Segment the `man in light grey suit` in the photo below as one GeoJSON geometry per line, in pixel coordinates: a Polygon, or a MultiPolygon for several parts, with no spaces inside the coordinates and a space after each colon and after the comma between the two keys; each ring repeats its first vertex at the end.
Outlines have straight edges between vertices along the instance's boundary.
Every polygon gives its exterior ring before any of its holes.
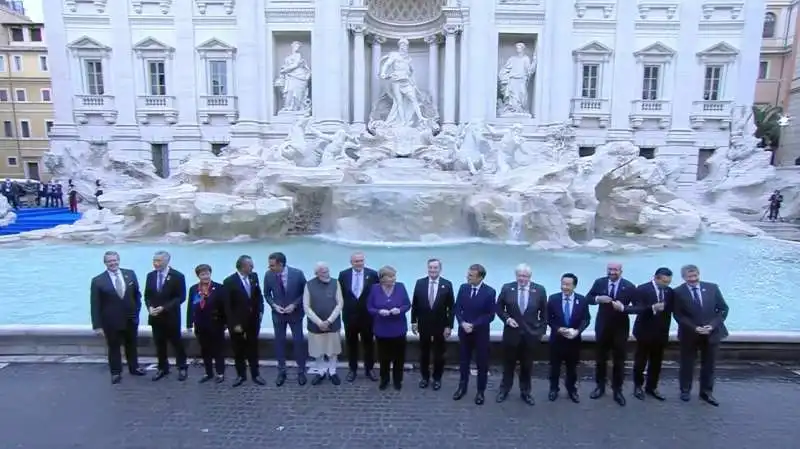
{"type": "Polygon", "coordinates": [[[305,372],[306,364],[306,351],[303,332],[303,322],[304,312],[302,304],[306,283],[305,276],[301,270],[287,266],[286,256],[280,252],[269,254],[268,261],[269,270],[266,274],[263,282],[265,299],[272,309],[272,317],[274,333],[275,354],[278,361],[278,373],[275,384],[280,387],[286,382],[286,360],[285,349],[287,337],[286,330],[288,325],[292,334],[294,359],[298,366],[298,381],[299,385],[305,385],[307,381],[305,372]]]}
{"type": "Polygon", "coordinates": [[[681,401],[689,402],[696,358],[699,349],[701,362],[699,398],[714,406],[719,406],[718,402],[713,396],[715,362],[721,340],[729,336],[724,322],[728,314],[729,309],[718,286],[713,283],[699,281],[699,268],[694,265],[684,265],[680,271],[685,282],[674,290],[674,317],[678,325],[678,336],[680,351],[679,383],[681,392],[681,401]]]}
{"type": "Polygon", "coordinates": [[[496,313],[504,325],[502,338],[504,357],[502,381],[496,399],[497,403],[505,401],[512,386],[514,373],[518,361],[520,366],[519,375],[519,385],[522,400],[529,405],[534,405],[534,400],[531,394],[531,374],[534,348],[541,346],[541,339],[545,332],[547,324],[547,295],[544,287],[531,281],[532,272],[528,265],[522,264],[516,268],[516,282],[508,283],[503,286],[497,300],[496,313]]]}

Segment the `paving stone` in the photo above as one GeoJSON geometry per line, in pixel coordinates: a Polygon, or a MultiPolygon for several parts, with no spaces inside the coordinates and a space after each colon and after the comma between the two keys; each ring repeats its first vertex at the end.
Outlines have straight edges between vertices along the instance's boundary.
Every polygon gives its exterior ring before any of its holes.
{"type": "MultiPolygon", "coordinates": [[[[145,378],[124,377],[121,385],[111,385],[105,366],[98,364],[10,364],[0,371],[0,432],[3,449],[155,449],[228,449],[318,448],[375,449],[455,448],[528,449],[539,447],[597,449],[674,449],[679,447],[740,449],[795,447],[800,435],[795,421],[800,414],[800,377],[780,366],[749,365],[734,369],[720,368],[715,396],[723,403],[718,409],[696,400],[684,404],[677,399],[676,369],[666,368],[662,391],[670,397],[664,404],[651,400],[641,402],[629,395],[627,407],[619,407],[608,397],[593,401],[587,398],[592,386],[589,367],[582,368],[581,404],[573,404],[563,397],[554,403],[547,402],[547,382],[541,377],[534,380],[536,407],[522,404],[515,389],[505,404],[494,403],[494,392],[500,376],[492,375],[485,406],[473,405],[474,378],[469,396],[456,403],[451,398],[458,376],[448,371],[442,391],[419,390],[417,373],[408,373],[403,391],[378,392],[376,384],[361,377],[353,384],[298,387],[292,373],[285,387],[277,388],[271,382],[277,372],[271,367],[262,370],[268,385],[263,388],[250,383],[234,390],[229,383],[197,385],[200,369],[192,366],[188,382],[179,383],[174,376],[155,383],[145,378]]],[[[537,365],[537,376],[542,376],[546,368],[537,365]]]]}

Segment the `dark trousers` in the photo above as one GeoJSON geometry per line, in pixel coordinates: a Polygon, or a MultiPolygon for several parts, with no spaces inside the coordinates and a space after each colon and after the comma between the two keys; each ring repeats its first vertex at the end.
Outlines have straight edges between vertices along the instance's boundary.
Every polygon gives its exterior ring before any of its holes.
{"type": "Polygon", "coordinates": [[[769,211],[769,217],[767,217],[771,220],[774,220],[778,218],[779,214],[779,207],[776,207],[770,206],[769,211]]]}
{"type": "Polygon", "coordinates": [[[6,198],[9,204],[12,208],[18,208],[19,206],[16,195],[11,194],[9,195],[4,195],[6,198]]]}
{"type": "Polygon", "coordinates": [[[387,338],[381,337],[376,338],[378,352],[379,366],[380,382],[388,384],[391,375],[391,379],[395,386],[401,386],[403,378],[406,347],[406,336],[399,337],[391,337],[387,338]]]}
{"type": "Polygon", "coordinates": [[[648,391],[656,390],[658,386],[663,359],[664,352],[666,345],[666,340],[654,340],[652,341],[644,340],[637,342],[634,358],[633,374],[634,384],[635,387],[643,387],[648,391]],[[647,375],[646,382],[644,372],[647,368],[647,375]]]}
{"type": "Polygon", "coordinates": [[[42,197],[41,195],[37,195],[35,201],[36,206],[41,206],[42,204],[42,197]]]}
{"type": "Polygon", "coordinates": [[[477,392],[484,392],[487,386],[490,344],[490,340],[488,332],[482,332],[479,334],[474,331],[471,333],[467,333],[462,330],[459,334],[459,359],[460,387],[467,388],[469,383],[471,363],[474,357],[477,368],[477,392]]]}
{"type": "Polygon", "coordinates": [[[138,324],[134,320],[128,319],[124,329],[110,331],[104,331],[108,352],[107,356],[108,360],[109,369],[112,375],[119,375],[122,371],[122,367],[121,346],[124,347],[126,360],[129,372],[133,371],[139,368],[137,343],[138,333],[138,324]]]}
{"type": "Polygon", "coordinates": [[[423,379],[428,380],[431,378],[431,354],[433,359],[433,381],[440,381],[443,375],[445,363],[445,347],[444,328],[439,329],[427,330],[420,330],[420,371],[423,379]]]}
{"type": "Polygon", "coordinates": [[[243,333],[231,332],[231,342],[234,355],[235,368],[238,376],[246,378],[247,366],[249,365],[252,378],[260,375],[259,367],[258,342],[260,323],[243,326],[243,333]]]}
{"type": "Polygon", "coordinates": [[[363,353],[364,367],[366,371],[371,371],[374,367],[375,360],[374,355],[374,338],[372,330],[372,323],[364,322],[357,321],[345,324],[345,336],[349,369],[357,372],[359,355],[359,346],[363,347],[363,353]]]}
{"type": "Polygon", "coordinates": [[[224,349],[224,329],[221,325],[205,328],[195,328],[195,335],[198,341],[206,375],[211,376],[215,374],[220,375],[224,375],[225,370],[224,349]]]}
{"type": "Polygon", "coordinates": [[[550,342],[550,371],[549,375],[550,391],[559,391],[559,381],[562,363],[565,367],[566,372],[565,381],[565,388],[570,393],[577,392],[577,367],[579,360],[581,342],[575,340],[550,342]]]}
{"type": "Polygon", "coordinates": [[[712,394],[713,390],[715,377],[715,365],[719,347],[719,343],[710,343],[708,337],[697,335],[687,341],[683,341],[679,342],[680,348],[679,383],[681,392],[691,393],[694,370],[698,350],[700,353],[700,393],[712,394]]]}
{"type": "Polygon", "coordinates": [[[599,388],[605,388],[607,383],[607,364],[610,355],[612,361],[612,377],[611,386],[614,391],[621,391],[624,380],[624,371],[625,367],[627,334],[613,331],[606,331],[598,336],[596,351],[596,360],[595,377],[596,383],[599,388]]]}
{"type": "Polygon", "coordinates": [[[181,336],[180,326],[169,323],[155,323],[151,325],[154,343],[156,350],[158,370],[166,372],[169,372],[168,351],[168,345],[172,346],[175,353],[176,365],[178,369],[187,369],[187,356],[181,336]]]}
{"type": "Polygon", "coordinates": [[[514,373],[517,363],[519,363],[519,381],[520,393],[531,393],[531,383],[533,356],[533,344],[523,338],[515,344],[505,344],[503,348],[504,352],[503,357],[503,368],[502,379],[500,389],[507,392],[513,387],[514,377],[514,373]]]}
{"type": "Polygon", "coordinates": [[[307,351],[304,345],[303,322],[302,317],[291,321],[277,320],[273,317],[274,342],[274,348],[279,370],[285,371],[286,367],[286,360],[287,326],[291,331],[292,335],[293,357],[298,367],[298,372],[305,373],[307,351]]]}
{"type": "Polygon", "coordinates": [[[73,197],[70,197],[69,202],[69,204],[70,212],[74,213],[78,213],[77,198],[73,197]]]}

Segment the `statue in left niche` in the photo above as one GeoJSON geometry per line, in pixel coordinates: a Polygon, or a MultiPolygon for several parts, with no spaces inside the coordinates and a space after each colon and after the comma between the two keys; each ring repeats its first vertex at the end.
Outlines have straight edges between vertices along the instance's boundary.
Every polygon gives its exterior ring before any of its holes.
{"type": "Polygon", "coordinates": [[[309,87],[311,76],[311,71],[306,61],[300,51],[303,44],[297,40],[291,43],[291,53],[284,59],[284,63],[279,70],[279,74],[274,83],[275,87],[281,89],[282,103],[279,113],[300,114],[305,114],[311,107],[311,100],[309,97],[309,87]]]}
{"type": "Polygon", "coordinates": [[[506,62],[500,69],[498,75],[498,87],[499,93],[497,114],[501,117],[526,115],[530,115],[530,108],[529,87],[531,78],[535,75],[537,64],[537,58],[535,52],[532,58],[526,54],[526,45],[519,41],[515,46],[515,55],[508,58],[506,62]]]}

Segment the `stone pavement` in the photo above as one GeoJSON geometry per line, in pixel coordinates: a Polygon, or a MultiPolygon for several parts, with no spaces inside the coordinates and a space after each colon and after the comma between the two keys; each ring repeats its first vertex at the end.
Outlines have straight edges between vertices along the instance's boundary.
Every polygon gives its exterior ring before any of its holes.
{"type": "MultiPolygon", "coordinates": [[[[298,387],[293,378],[280,390],[272,384],[275,368],[265,368],[263,374],[270,383],[263,388],[250,384],[232,390],[229,379],[222,385],[196,383],[201,371],[193,366],[189,381],[180,384],[174,377],[154,384],[147,378],[124,377],[122,384],[113,386],[102,364],[35,364],[11,363],[0,367],[0,443],[1,449],[228,449],[323,449],[511,448],[654,449],[702,448],[707,449],[795,448],[800,435],[796,419],[800,414],[800,373],[774,366],[745,366],[720,368],[715,396],[723,403],[718,409],[694,399],[689,404],[678,401],[674,368],[667,368],[662,389],[670,398],[664,403],[638,401],[628,393],[628,407],[618,407],[609,396],[595,401],[589,399],[591,371],[582,369],[581,404],[573,404],[562,396],[555,404],[546,401],[547,385],[542,378],[535,380],[536,407],[527,407],[513,393],[504,405],[493,402],[498,373],[492,375],[486,405],[474,406],[471,395],[457,403],[451,399],[458,375],[448,372],[442,391],[419,390],[416,373],[408,373],[403,391],[378,392],[376,384],[361,378],[351,384],[298,387]]],[[[545,373],[545,366],[535,367],[538,375],[545,373]]]]}

